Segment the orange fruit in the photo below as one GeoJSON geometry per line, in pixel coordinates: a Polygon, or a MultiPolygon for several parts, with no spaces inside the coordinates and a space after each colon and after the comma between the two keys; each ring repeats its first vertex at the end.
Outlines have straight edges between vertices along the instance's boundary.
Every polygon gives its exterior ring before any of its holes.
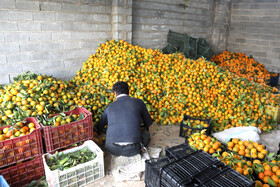
{"type": "Polygon", "coordinates": [[[227,144],[229,148],[233,148],[234,147],[234,143],[232,142],[228,142],[228,144],[227,144]]]}
{"type": "Polygon", "coordinates": [[[243,156],[244,154],[245,156],[245,151],[244,150],[240,150],[238,153],[238,154],[243,156]]]}
{"type": "Polygon", "coordinates": [[[272,175],[271,178],[275,183],[279,183],[279,179],[278,176],[274,175],[272,175]]]}
{"type": "Polygon", "coordinates": [[[279,177],[280,177],[280,170],[278,170],[274,173],[279,177]]]}
{"type": "Polygon", "coordinates": [[[265,157],[263,153],[258,153],[258,158],[263,159],[265,158],[263,157],[265,157]]]}
{"type": "Polygon", "coordinates": [[[243,169],[241,167],[237,167],[235,170],[241,174],[243,174],[243,169]]]}
{"type": "Polygon", "coordinates": [[[264,166],[264,170],[271,170],[271,167],[267,164],[265,165],[264,166]]]}
{"type": "Polygon", "coordinates": [[[261,145],[257,145],[256,148],[258,152],[261,152],[263,150],[263,146],[261,145]]]}
{"type": "Polygon", "coordinates": [[[6,137],[9,138],[13,135],[12,131],[8,131],[6,134],[6,137]]]}
{"type": "Polygon", "coordinates": [[[262,154],[267,155],[267,150],[263,149],[262,151],[261,149],[261,153],[264,153],[262,154]]]}
{"type": "Polygon", "coordinates": [[[257,153],[257,152],[256,148],[254,148],[252,149],[251,150],[252,155],[253,153],[257,153]]]}
{"type": "Polygon", "coordinates": [[[35,124],[33,123],[29,123],[28,126],[29,129],[34,128],[35,128],[35,124]]]}
{"type": "Polygon", "coordinates": [[[223,152],[222,155],[222,157],[225,157],[229,155],[228,152],[223,152]]]}
{"type": "Polygon", "coordinates": [[[263,185],[261,181],[257,180],[255,182],[255,187],[262,187],[263,185]]]}
{"type": "Polygon", "coordinates": [[[240,140],[238,143],[240,146],[243,145],[243,141],[240,140]]]}
{"type": "Polygon", "coordinates": [[[270,185],[268,184],[263,184],[263,186],[261,187],[270,187],[270,185]]]}
{"type": "Polygon", "coordinates": [[[210,148],[209,150],[209,154],[213,154],[215,151],[215,149],[214,148],[210,148]]]}
{"type": "Polygon", "coordinates": [[[264,173],[265,176],[272,176],[273,174],[271,170],[265,170],[264,173]]]}
{"type": "Polygon", "coordinates": [[[257,159],[256,158],[253,162],[253,164],[261,164],[261,161],[257,159]]]}
{"type": "Polygon", "coordinates": [[[264,176],[263,181],[266,183],[268,183],[268,180],[271,178],[268,176],[264,176]]]}
{"type": "Polygon", "coordinates": [[[249,144],[249,143],[246,139],[243,143],[245,147],[246,145],[246,148],[249,144]]]}
{"type": "Polygon", "coordinates": [[[239,140],[237,138],[233,138],[232,141],[234,144],[238,144],[239,140]]]}
{"type": "Polygon", "coordinates": [[[258,175],[259,179],[263,180],[263,179],[265,176],[263,172],[260,172],[258,175]]]}
{"type": "Polygon", "coordinates": [[[272,170],[275,174],[278,169],[279,171],[279,167],[278,166],[274,166],[273,165],[272,170]]]}

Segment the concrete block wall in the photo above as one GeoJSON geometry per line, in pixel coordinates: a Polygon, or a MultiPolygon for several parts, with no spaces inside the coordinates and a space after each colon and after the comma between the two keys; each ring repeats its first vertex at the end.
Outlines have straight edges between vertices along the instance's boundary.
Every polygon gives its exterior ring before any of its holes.
{"type": "Polygon", "coordinates": [[[280,72],[280,27],[279,29],[280,21],[280,0],[232,0],[231,11],[231,21],[229,29],[228,42],[228,50],[236,52],[243,52],[247,55],[252,55],[258,62],[262,63],[271,71],[275,71],[280,72]]]}
{"type": "Polygon", "coordinates": [[[132,13],[133,27],[133,31],[132,36],[133,44],[137,44],[144,47],[153,48],[157,48],[161,49],[166,46],[167,42],[167,34],[170,29],[177,32],[183,33],[187,33],[194,37],[201,37],[205,38],[209,41],[212,36],[212,28],[214,12],[214,1],[202,0],[191,0],[187,1],[181,0],[133,0],[133,9],[132,13]]]}
{"type": "Polygon", "coordinates": [[[71,79],[76,75],[76,71],[82,67],[82,63],[97,49],[99,43],[112,38],[112,27],[111,22],[112,0],[51,0],[47,1],[33,0],[1,0],[0,5],[0,84],[6,84],[12,81],[13,77],[26,71],[30,71],[54,76],[63,79],[71,79]]]}

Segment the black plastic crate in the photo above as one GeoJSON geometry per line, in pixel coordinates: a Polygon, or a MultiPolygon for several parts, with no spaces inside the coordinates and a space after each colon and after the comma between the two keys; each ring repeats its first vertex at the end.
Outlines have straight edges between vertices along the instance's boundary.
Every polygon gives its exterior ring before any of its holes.
{"type": "Polygon", "coordinates": [[[202,151],[198,151],[193,153],[192,153],[188,156],[177,159],[174,161],[169,163],[164,167],[162,168],[160,176],[167,181],[170,181],[172,187],[173,186],[187,186],[191,184],[193,184],[193,177],[202,172],[206,169],[216,164],[221,163],[220,161],[208,154],[202,151]]]}
{"type": "Polygon", "coordinates": [[[190,116],[186,115],[184,115],[184,117],[181,123],[180,124],[180,132],[179,136],[182,137],[186,138],[188,136],[195,133],[201,132],[202,130],[206,130],[206,135],[210,135],[211,133],[211,119],[202,119],[194,118],[190,116]],[[196,120],[206,122],[208,125],[208,127],[196,128],[194,128],[185,124],[184,123],[185,120],[196,120]]]}
{"type": "Polygon", "coordinates": [[[160,170],[168,164],[174,160],[173,158],[173,160],[167,157],[162,157],[162,158],[146,160],[145,163],[145,182],[146,186],[152,187],[167,186],[169,185],[164,182],[165,181],[160,181],[160,170]]]}
{"type": "Polygon", "coordinates": [[[183,144],[182,144],[175,146],[168,148],[170,147],[166,147],[165,152],[166,152],[166,156],[171,158],[175,158],[180,159],[178,158],[184,157],[196,151],[192,149],[188,144],[189,143],[185,143],[183,144]]]}
{"type": "Polygon", "coordinates": [[[202,186],[213,187],[220,187],[229,186],[248,187],[253,187],[255,183],[251,180],[249,179],[245,176],[230,168],[227,169],[215,177],[210,179],[209,181],[202,185],[202,186]]]}
{"type": "Polygon", "coordinates": [[[229,167],[223,163],[222,162],[215,165],[214,165],[206,169],[202,172],[196,175],[194,178],[195,183],[200,185],[204,184],[212,178],[220,174],[224,171],[229,169],[229,167]]]}

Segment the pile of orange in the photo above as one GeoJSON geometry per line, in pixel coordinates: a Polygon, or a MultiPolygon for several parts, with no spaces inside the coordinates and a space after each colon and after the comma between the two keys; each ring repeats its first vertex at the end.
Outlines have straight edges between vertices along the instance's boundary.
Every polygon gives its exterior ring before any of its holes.
{"type": "Polygon", "coordinates": [[[233,152],[223,152],[220,156],[220,154],[215,155],[224,163],[241,174],[251,179],[252,179],[253,173],[254,172],[252,168],[252,163],[251,161],[247,161],[240,156],[232,153],[233,152]]]}
{"type": "Polygon", "coordinates": [[[251,57],[246,56],[244,53],[236,53],[225,51],[223,53],[216,55],[211,60],[220,66],[232,72],[241,77],[247,78],[248,80],[253,81],[259,83],[265,83],[269,80],[271,75],[270,74],[265,68],[263,64],[256,61],[251,57]]]}
{"type": "Polygon", "coordinates": [[[192,149],[197,150],[202,150],[210,154],[214,154],[213,153],[222,151],[221,147],[221,143],[213,137],[207,136],[203,133],[197,133],[192,135],[191,135],[187,140],[192,149]]]}
{"type": "Polygon", "coordinates": [[[61,112],[63,109],[68,110],[75,105],[72,99],[74,97],[75,93],[71,91],[71,84],[68,83],[49,76],[34,74],[30,73],[26,73],[17,77],[14,82],[9,85],[5,85],[5,89],[1,90],[0,99],[0,125],[4,126],[7,125],[11,125],[23,120],[28,117],[32,116],[36,116],[44,114],[53,114],[61,112]]]}
{"type": "Polygon", "coordinates": [[[0,141],[2,141],[6,140],[11,139],[22,136],[27,135],[32,132],[36,128],[34,123],[24,124],[21,122],[17,122],[16,124],[10,127],[6,127],[1,130],[0,131],[0,141]]]}
{"type": "Polygon", "coordinates": [[[272,186],[276,186],[276,187],[280,185],[280,168],[279,170],[280,165],[280,161],[275,159],[269,162],[267,161],[261,162],[257,160],[254,161],[254,165],[253,168],[256,173],[257,173],[258,177],[261,181],[255,182],[260,186],[265,186],[269,185],[272,186]]]}
{"type": "Polygon", "coordinates": [[[256,142],[248,141],[243,141],[236,138],[233,138],[232,140],[227,143],[227,145],[228,149],[239,154],[240,155],[250,158],[252,158],[256,159],[256,158],[260,159],[264,159],[267,155],[267,151],[265,148],[265,146],[256,142]]]}
{"type": "Polygon", "coordinates": [[[156,123],[164,124],[174,124],[180,122],[185,114],[199,119],[211,118],[213,122],[212,131],[220,131],[232,127],[247,126],[251,125],[260,127],[261,131],[269,131],[275,128],[276,124],[272,122],[271,117],[265,114],[264,109],[264,105],[269,104],[273,106],[279,106],[280,100],[267,87],[263,87],[258,84],[252,83],[246,79],[238,77],[210,62],[203,59],[193,60],[185,58],[182,54],[163,54],[157,50],[147,49],[137,46],[132,45],[124,41],[118,41],[112,40],[100,45],[95,54],[91,55],[89,59],[85,61],[82,68],[72,82],[76,87],[76,95],[73,100],[77,105],[85,107],[92,112],[95,120],[98,121],[103,111],[109,103],[114,102],[114,95],[110,92],[113,84],[117,81],[127,81],[130,87],[130,95],[143,100],[156,123]]]}

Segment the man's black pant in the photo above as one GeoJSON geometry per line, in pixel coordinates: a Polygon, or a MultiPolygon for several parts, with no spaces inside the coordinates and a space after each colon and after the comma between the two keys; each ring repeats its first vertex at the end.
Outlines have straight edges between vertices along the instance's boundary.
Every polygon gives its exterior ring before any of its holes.
{"type": "Polygon", "coordinates": [[[150,135],[148,131],[145,130],[141,132],[142,140],[141,143],[133,143],[134,144],[123,145],[119,145],[112,142],[107,142],[106,140],[105,146],[108,151],[112,154],[116,156],[126,156],[128,157],[136,155],[141,153],[141,144],[142,143],[145,147],[149,144],[150,139],[150,135]]]}

